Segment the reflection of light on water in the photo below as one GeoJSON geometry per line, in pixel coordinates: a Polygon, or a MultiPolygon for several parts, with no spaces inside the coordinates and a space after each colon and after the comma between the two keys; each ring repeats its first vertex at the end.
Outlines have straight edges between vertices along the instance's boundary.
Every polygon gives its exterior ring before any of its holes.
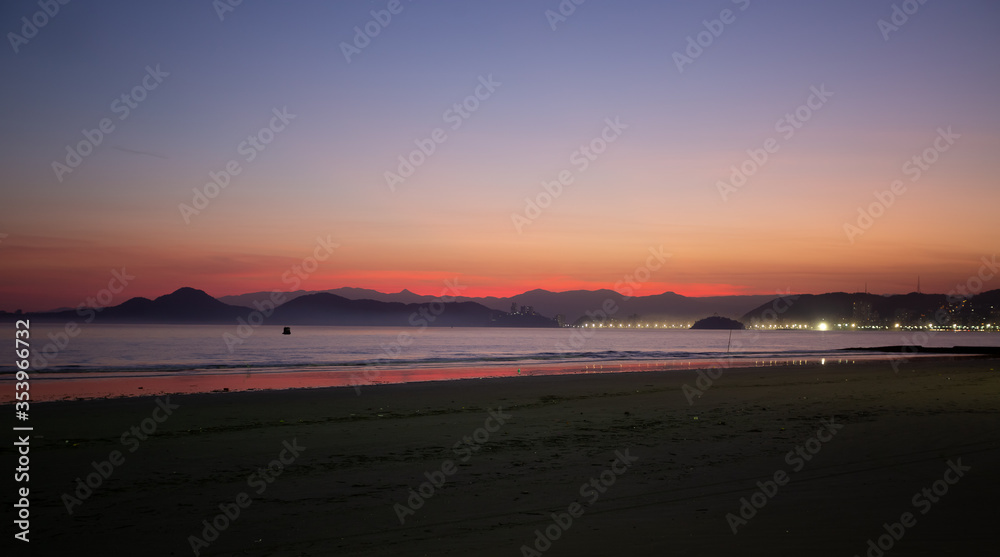
{"type": "Polygon", "coordinates": [[[822,358],[820,363],[822,364],[820,365],[825,365],[825,358],[822,358]]]}

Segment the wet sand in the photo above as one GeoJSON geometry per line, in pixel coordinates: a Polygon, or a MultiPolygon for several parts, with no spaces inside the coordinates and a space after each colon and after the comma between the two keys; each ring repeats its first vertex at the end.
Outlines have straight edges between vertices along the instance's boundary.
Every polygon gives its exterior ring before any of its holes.
{"type": "MultiPolygon", "coordinates": [[[[194,555],[193,542],[201,555],[865,555],[883,533],[884,555],[957,555],[992,548],[1000,487],[1000,362],[996,359],[912,360],[895,372],[888,362],[727,369],[709,384],[693,370],[476,379],[340,388],[194,394],[139,398],[54,402],[32,405],[30,555],[92,548],[109,554],[194,555]],[[76,488],[88,475],[97,488],[76,488]]],[[[10,443],[4,443],[4,462],[14,462],[10,443]]]]}
{"type": "MultiPolygon", "coordinates": [[[[646,360],[606,360],[598,362],[540,362],[485,364],[476,366],[364,367],[339,366],[252,368],[244,370],[194,369],[165,371],[61,372],[32,373],[31,400],[38,402],[164,395],[351,386],[358,389],[371,385],[452,380],[575,374],[625,373],[662,370],[691,370],[710,365],[726,367],[751,367],[798,366],[816,363],[838,364],[874,360],[898,360],[922,358],[927,355],[846,354],[837,356],[805,358],[799,357],[740,358],[709,360],[703,358],[662,361],[646,360]]],[[[0,404],[14,402],[13,374],[0,378],[0,404]]]]}

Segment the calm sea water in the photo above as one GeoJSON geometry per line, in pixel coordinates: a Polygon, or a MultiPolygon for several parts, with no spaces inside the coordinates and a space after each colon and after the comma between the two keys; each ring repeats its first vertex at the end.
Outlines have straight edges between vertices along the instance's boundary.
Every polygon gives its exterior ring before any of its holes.
{"type": "MultiPolygon", "coordinates": [[[[169,371],[288,368],[309,369],[335,369],[361,365],[405,367],[503,365],[515,366],[543,362],[661,361],[711,359],[726,355],[728,349],[736,359],[843,356],[847,348],[907,344],[930,346],[1000,346],[1000,335],[993,333],[951,332],[930,333],[902,332],[734,331],[730,341],[730,331],[541,329],[333,327],[293,326],[292,335],[281,335],[281,327],[260,327],[238,344],[236,326],[200,325],[87,325],[73,338],[61,337],[62,325],[35,323],[31,329],[34,372],[169,371]],[[231,334],[229,346],[223,335],[231,334]]],[[[13,372],[13,366],[0,366],[0,372],[13,372]]]]}

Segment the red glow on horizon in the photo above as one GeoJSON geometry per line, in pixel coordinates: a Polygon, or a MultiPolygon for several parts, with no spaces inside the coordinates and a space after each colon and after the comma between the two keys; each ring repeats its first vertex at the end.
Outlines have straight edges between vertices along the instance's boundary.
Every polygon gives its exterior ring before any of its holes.
{"type": "Polygon", "coordinates": [[[612,290],[624,295],[635,297],[651,296],[671,292],[688,297],[706,297],[748,295],[764,295],[775,294],[771,291],[761,291],[737,285],[708,283],[677,283],[653,282],[630,286],[626,281],[618,285],[614,283],[565,279],[555,279],[543,280],[536,284],[524,282],[503,286],[494,286],[484,282],[471,283],[464,277],[458,276],[449,278],[442,274],[440,279],[434,280],[423,279],[400,282],[393,280],[373,280],[363,285],[356,283],[338,281],[337,286],[326,286],[304,289],[309,290],[331,290],[339,288],[363,288],[390,294],[406,290],[415,294],[425,296],[455,296],[449,285],[458,284],[460,292],[457,296],[475,298],[495,297],[500,298],[508,298],[520,295],[533,290],[543,290],[556,293],[585,290],[589,291],[612,290]]]}

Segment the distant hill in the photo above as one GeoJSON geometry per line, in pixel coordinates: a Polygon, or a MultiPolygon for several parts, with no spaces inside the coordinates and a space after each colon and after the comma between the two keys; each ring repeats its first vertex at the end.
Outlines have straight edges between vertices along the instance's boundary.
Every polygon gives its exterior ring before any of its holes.
{"type": "MultiPolygon", "coordinates": [[[[549,316],[564,315],[566,323],[572,324],[586,317],[586,312],[602,309],[607,300],[611,300],[618,309],[615,316],[622,319],[631,315],[638,315],[648,320],[692,321],[705,315],[717,314],[734,318],[740,317],[753,308],[772,299],[771,295],[724,296],[708,297],[688,297],[671,292],[628,298],[612,290],[579,290],[563,292],[551,292],[540,288],[510,297],[456,297],[455,301],[475,302],[492,309],[507,312],[512,305],[532,307],[535,312],[549,316]]],[[[289,300],[310,294],[327,293],[354,300],[366,299],[387,302],[414,303],[426,303],[436,300],[434,296],[418,295],[406,290],[391,294],[360,288],[339,288],[325,291],[299,291],[282,294],[289,300]]],[[[255,301],[262,302],[272,296],[270,291],[220,297],[220,301],[230,304],[251,307],[255,301]]]]}
{"type": "MultiPolygon", "coordinates": [[[[627,298],[613,290],[555,292],[534,290],[509,298],[462,298],[445,303],[431,296],[421,296],[405,290],[395,294],[384,294],[362,289],[338,289],[354,296],[377,294],[383,298],[418,301],[390,301],[367,298],[356,299],[331,293],[285,293],[290,299],[265,317],[265,322],[277,325],[313,324],[334,325],[543,327],[558,326],[554,316],[563,315],[565,324],[581,324],[594,318],[598,321],[694,321],[707,314],[728,318],[734,316],[747,325],[762,322],[780,326],[795,324],[813,326],[822,320],[833,326],[846,323],[862,327],[924,326],[929,323],[974,326],[1000,323],[1000,290],[985,292],[966,300],[948,300],[944,294],[910,294],[887,296],[859,293],[835,293],[781,297],[761,296],[739,296],[692,298],[669,292],[656,295],[627,298]],[[946,323],[936,321],[938,311],[947,311],[946,323]],[[748,310],[740,309],[751,303],[756,304],[748,310]]],[[[0,321],[30,318],[39,321],[122,323],[234,323],[239,318],[247,319],[256,309],[225,303],[200,290],[186,287],[155,299],[136,297],[114,307],[17,314],[0,312],[0,321]]],[[[240,300],[262,300],[255,294],[246,294],[240,300]]]]}
{"type": "Polygon", "coordinates": [[[370,300],[354,300],[328,293],[317,293],[298,297],[278,307],[267,321],[276,324],[292,324],[378,326],[386,325],[401,326],[466,327],[470,326],[487,327],[495,326],[548,327],[558,326],[553,320],[539,315],[527,315],[519,316],[509,315],[473,302],[453,302],[433,304],[408,304],[370,300]]]}
{"type": "Polygon", "coordinates": [[[700,329],[705,330],[741,330],[745,328],[742,322],[718,316],[711,316],[697,321],[689,328],[696,330],[700,329]]]}
{"type": "MultiPolygon", "coordinates": [[[[259,315],[265,323],[280,325],[327,325],[433,327],[453,326],[508,327],[558,327],[556,320],[538,314],[524,315],[512,315],[472,302],[464,302],[409,304],[371,300],[354,300],[328,293],[301,295],[275,308],[270,315],[259,315]]],[[[255,309],[223,303],[201,290],[186,287],[152,300],[142,297],[132,298],[119,305],[100,309],[84,308],[54,312],[29,313],[17,315],[0,311],[0,320],[30,319],[43,322],[155,323],[236,324],[240,318],[248,320],[255,309]]]]}
{"type": "Polygon", "coordinates": [[[216,322],[230,322],[247,313],[244,308],[223,303],[203,291],[188,287],[183,287],[170,294],[158,297],[154,301],[139,297],[131,299],[117,306],[106,308],[101,314],[100,318],[105,321],[156,322],[160,323],[181,322],[197,322],[201,323],[216,322]]]}
{"type": "Polygon", "coordinates": [[[930,294],[914,293],[886,296],[862,293],[831,293],[816,295],[804,295],[773,299],[746,313],[741,319],[745,323],[761,321],[777,325],[796,324],[814,324],[824,321],[830,324],[845,323],[861,326],[891,327],[898,323],[902,326],[920,326],[930,324],[954,324],[976,326],[988,323],[997,323],[1000,318],[1000,289],[982,293],[966,300],[956,300],[950,304],[945,294],[930,294]],[[947,323],[937,323],[935,314],[940,310],[948,311],[947,323]]]}
{"type": "MultiPolygon", "coordinates": [[[[397,293],[388,294],[369,289],[346,287],[321,291],[310,291],[300,290],[292,292],[282,292],[282,296],[287,302],[302,296],[320,293],[328,293],[352,300],[358,300],[365,299],[386,302],[417,303],[434,301],[435,297],[418,295],[405,289],[397,293]]],[[[248,307],[253,307],[254,302],[262,302],[270,299],[272,292],[267,291],[242,294],[240,295],[223,296],[217,299],[227,304],[248,307]]]]}
{"type": "Polygon", "coordinates": [[[246,316],[248,309],[223,303],[203,291],[188,287],[184,287],[154,300],[142,297],[132,298],[118,305],[101,309],[87,308],[54,312],[41,312],[24,314],[18,318],[29,318],[38,321],[88,322],[93,321],[103,323],[230,323],[235,321],[237,317],[246,316]]]}

